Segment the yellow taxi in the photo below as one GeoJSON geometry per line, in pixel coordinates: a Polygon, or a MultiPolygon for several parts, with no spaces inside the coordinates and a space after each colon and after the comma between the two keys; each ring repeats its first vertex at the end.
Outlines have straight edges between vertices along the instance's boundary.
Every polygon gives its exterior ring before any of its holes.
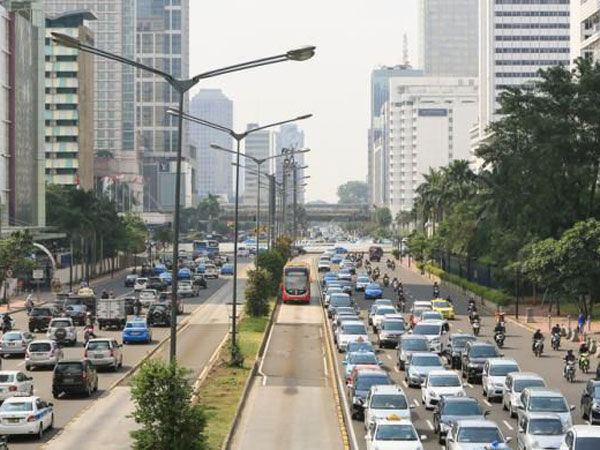
{"type": "Polygon", "coordinates": [[[445,319],[455,319],[455,313],[453,305],[448,300],[441,298],[431,299],[432,310],[437,311],[441,313],[445,319]]]}
{"type": "Polygon", "coordinates": [[[95,295],[93,289],[92,289],[88,287],[83,287],[79,289],[78,294],[80,296],[87,296],[91,297],[95,295]]]}

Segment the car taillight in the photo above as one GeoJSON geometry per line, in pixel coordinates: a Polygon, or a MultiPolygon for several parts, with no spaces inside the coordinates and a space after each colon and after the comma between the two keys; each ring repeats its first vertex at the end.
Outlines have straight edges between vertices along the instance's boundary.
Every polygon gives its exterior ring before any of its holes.
{"type": "Polygon", "coordinates": [[[55,356],[55,351],[53,348],[50,352],[49,356],[51,357],[55,356]]]}
{"type": "Polygon", "coordinates": [[[87,375],[84,371],[82,374],[82,380],[85,380],[83,381],[87,380],[87,375]]]}
{"type": "Polygon", "coordinates": [[[84,352],[84,357],[87,358],[88,356],[88,352],[87,348],[84,352]]]}
{"type": "Polygon", "coordinates": [[[28,422],[32,422],[36,420],[36,416],[35,415],[31,415],[27,417],[26,421],[28,422]]]}
{"type": "Polygon", "coordinates": [[[111,357],[114,357],[115,355],[115,350],[113,349],[110,350],[111,357]]]}
{"type": "Polygon", "coordinates": [[[17,387],[13,385],[11,385],[8,390],[12,392],[17,391],[17,387]]]}
{"type": "Polygon", "coordinates": [[[30,356],[30,354],[28,350],[26,350],[25,355],[26,358],[29,358],[30,356]]]}

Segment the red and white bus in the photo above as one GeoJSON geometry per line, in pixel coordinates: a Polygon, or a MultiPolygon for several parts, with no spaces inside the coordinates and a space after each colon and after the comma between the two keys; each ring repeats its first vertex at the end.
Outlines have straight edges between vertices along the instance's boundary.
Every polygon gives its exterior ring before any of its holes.
{"type": "Polygon", "coordinates": [[[296,302],[309,303],[311,298],[310,281],[310,266],[304,262],[291,262],[286,264],[283,271],[283,286],[282,299],[284,303],[291,302],[296,302]]]}

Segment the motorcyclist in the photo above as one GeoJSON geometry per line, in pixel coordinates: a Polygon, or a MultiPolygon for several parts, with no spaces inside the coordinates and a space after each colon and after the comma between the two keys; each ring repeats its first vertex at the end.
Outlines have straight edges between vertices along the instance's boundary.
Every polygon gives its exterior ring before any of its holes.
{"type": "Polygon", "coordinates": [[[439,286],[437,282],[434,282],[433,287],[433,296],[438,299],[440,292],[439,286]]]}
{"type": "Polygon", "coordinates": [[[579,355],[581,355],[585,353],[589,353],[590,352],[589,347],[586,341],[585,341],[581,343],[581,344],[578,351],[579,355]]]}
{"type": "Polygon", "coordinates": [[[387,273],[385,273],[383,277],[383,281],[386,286],[389,284],[389,277],[387,273]]]}
{"type": "Polygon", "coordinates": [[[3,332],[5,332],[9,331],[12,327],[12,319],[9,314],[5,313],[2,318],[2,328],[3,332]]]}
{"type": "Polygon", "coordinates": [[[142,305],[142,304],[139,298],[136,298],[134,302],[134,309],[136,317],[141,315],[142,305]]]}
{"type": "Polygon", "coordinates": [[[543,340],[544,338],[542,333],[540,329],[537,329],[532,338],[532,352],[535,348],[535,343],[539,340],[543,340]]]}
{"type": "Polygon", "coordinates": [[[451,305],[453,305],[453,301],[450,295],[448,295],[446,299],[447,302],[451,305]]]}
{"type": "Polygon", "coordinates": [[[469,313],[469,319],[472,324],[476,317],[478,318],[479,317],[477,309],[474,305],[473,307],[469,313]]]}
{"type": "Polygon", "coordinates": [[[566,351],[568,352],[567,353],[563,359],[564,363],[565,363],[563,369],[563,377],[566,373],[566,369],[569,362],[574,364],[576,360],[576,357],[572,350],[570,349],[566,351]]]}
{"type": "Polygon", "coordinates": [[[398,277],[394,277],[391,284],[393,289],[396,291],[398,287],[398,282],[399,282],[397,278],[398,277]]]}
{"type": "Polygon", "coordinates": [[[113,299],[115,298],[115,295],[113,291],[110,291],[109,296],[108,298],[113,299]]]}
{"type": "Polygon", "coordinates": [[[556,324],[553,328],[552,326],[551,333],[553,335],[558,334],[560,337],[561,332],[561,328],[559,324],[556,324]]]}
{"type": "Polygon", "coordinates": [[[108,299],[109,297],[109,295],[107,291],[105,290],[103,290],[101,296],[102,299],[108,299]]]}
{"type": "Polygon", "coordinates": [[[504,328],[501,323],[496,323],[496,324],[493,331],[494,331],[494,335],[501,334],[505,333],[504,332],[504,328]]]}
{"type": "Polygon", "coordinates": [[[30,293],[27,297],[25,301],[24,305],[28,313],[29,313],[34,306],[33,294],[30,293]]]}

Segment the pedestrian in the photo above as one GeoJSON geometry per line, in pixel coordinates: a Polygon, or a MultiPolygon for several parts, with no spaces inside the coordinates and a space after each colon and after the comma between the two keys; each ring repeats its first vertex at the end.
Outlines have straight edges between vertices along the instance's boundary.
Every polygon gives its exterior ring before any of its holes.
{"type": "Polygon", "coordinates": [[[582,312],[581,314],[580,312],[578,319],[578,323],[579,333],[583,334],[584,332],[584,328],[586,321],[586,319],[582,312]]]}

